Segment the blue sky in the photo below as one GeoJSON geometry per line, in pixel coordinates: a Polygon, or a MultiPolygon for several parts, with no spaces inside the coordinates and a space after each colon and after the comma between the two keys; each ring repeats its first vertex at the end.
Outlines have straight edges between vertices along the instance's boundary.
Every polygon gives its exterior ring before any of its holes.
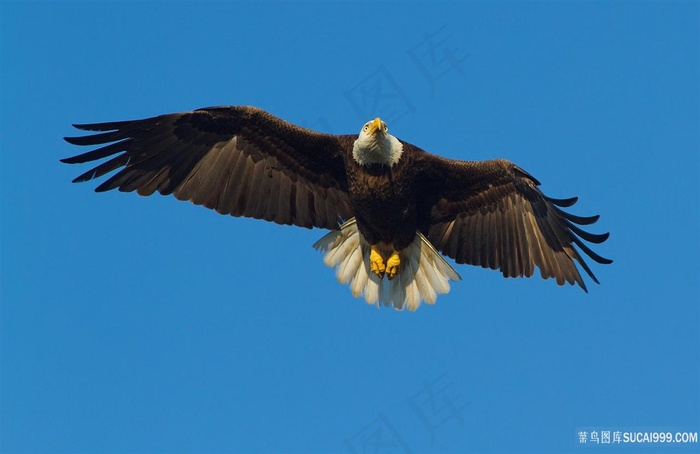
{"type": "MultiPolygon", "coordinates": [[[[700,191],[700,8],[696,2],[372,3],[2,2],[0,13],[1,242],[2,252],[0,451],[5,452],[492,452],[633,451],[641,446],[579,444],[577,431],[700,431],[700,191]],[[602,285],[589,284],[590,293],[539,279],[504,280],[498,272],[458,265],[462,280],[445,296],[413,313],[371,307],[351,296],[310,246],[325,233],[224,216],[169,197],[92,192],[97,183],[71,184],[70,180],[88,168],[58,163],[81,150],[61,140],[76,133],[70,124],[131,119],[211,105],[256,105],[292,122],[333,133],[356,133],[367,120],[381,115],[395,135],[434,153],[465,160],[509,158],[538,178],[551,197],[580,196],[573,213],[602,216],[592,230],[612,234],[596,251],[615,260],[611,266],[592,265],[602,285]]],[[[663,445],[650,451],[689,452],[698,445],[663,445]]]]}

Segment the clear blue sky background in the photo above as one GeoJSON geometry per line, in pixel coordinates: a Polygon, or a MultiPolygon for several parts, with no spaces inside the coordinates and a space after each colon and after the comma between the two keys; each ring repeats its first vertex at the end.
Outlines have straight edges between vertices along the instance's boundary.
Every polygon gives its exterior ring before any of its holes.
{"type": "MultiPolygon", "coordinates": [[[[0,450],[4,452],[318,452],[569,451],[612,452],[621,446],[579,447],[577,430],[661,430],[700,432],[700,191],[700,9],[697,2],[371,3],[3,2],[1,8],[1,136],[2,258],[0,450]],[[415,313],[379,310],[351,297],[310,245],[325,233],[226,216],[167,197],[93,192],[96,183],[70,184],[87,167],[63,165],[58,160],[82,151],[61,139],[75,133],[70,124],[128,119],[224,104],[256,105],[295,123],[335,133],[356,133],[367,119],[382,115],[395,135],[438,154],[470,161],[503,157],[516,162],[543,182],[542,190],[552,197],[580,196],[575,214],[603,216],[592,231],[611,231],[610,240],[595,250],[616,260],[612,266],[592,266],[602,285],[589,282],[590,294],[537,278],[509,280],[490,270],[459,265],[463,280],[433,306],[423,306],[415,313]]],[[[658,448],[674,452],[691,451],[688,445],[658,448]]]]}

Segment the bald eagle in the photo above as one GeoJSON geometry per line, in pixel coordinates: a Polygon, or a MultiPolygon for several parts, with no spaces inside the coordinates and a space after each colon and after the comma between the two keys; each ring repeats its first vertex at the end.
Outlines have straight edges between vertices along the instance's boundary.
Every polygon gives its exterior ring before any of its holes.
{"type": "Polygon", "coordinates": [[[600,244],[610,235],[589,233],[576,226],[593,224],[600,216],[580,217],[561,210],[573,205],[578,198],[558,199],[547,197],[538,189],[539,181],[517,165],[502,159],[479,162],[453,160],[436,156],[389,134],[387,124],[377,117],[363,125],[358,135],[330,135],[296,126],[255,107],[230,106],[206,108],[139,120],[73,125],[78,129],[100,133],[64,139],[73,145],[101,147],[61,161],[70,165],[110,158],[72,180],[79,183],[119,170],[95,189],[99,192],[115,189],[147,196],[156,192],[235,216],[243,216],[289,225],[332,230],[313,246],[325,254],[324,263],[335,269],[339,283],[348,284],[354,297],[363,296],[368,303],[416,310],[422,301],[432,304],[451,288],[449,282],[462,279],[439,252],[458,262],[500,270],[505,277],[532,276],[537,266],[543,278],[554,278],[559,285],[576,283],[587,292],[575,260],[597,284],[598,281],[575,246],[599,264],[612,263],[591,250],[583,241],[600,244]]]}

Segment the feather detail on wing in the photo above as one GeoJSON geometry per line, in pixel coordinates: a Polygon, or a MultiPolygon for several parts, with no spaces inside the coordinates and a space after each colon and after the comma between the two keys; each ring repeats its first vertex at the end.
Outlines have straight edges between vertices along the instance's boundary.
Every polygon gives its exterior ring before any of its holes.
{"type": "Polygon", "coordinates": [[[576,283],[587,292],[586,286],[576,266],[577,261],[595,283],[599,282],[575,246],[597,263],[608,264],[613,262],[593,252],[583,241],[598,244],[608,239],[609,234],[593,234],[583,230],[578,226],[594,224],[600,216],[580,217],[562,210],[573,205],[578,198],[556,199],[545,196],[538,188],[539,182],[526,172],[508,161],[463,162],[434,157],[430,158],[441,176],[440,195],[432,210],[428,238],[436,248],[459,263],[464,263],[500,270],[505,277],[531,277],[538,267],[543,278],[554,278],[559,285],[576,283]]]}
{"type": "Polygon", "coordinates": [[[94,135],[66,138],[69,143],[77,145],[98,145],[102,147],[61,161],[67,163],[82,163],[110,158],[77,177],[74,182],[86,181],[118,171],[96,188],[97,192],[110,190],[135,191],[147,197],[156,191],[165,195],[172,194],[180,200],[188,200],[221,213],[307,227],[336,228],[338,219],[352,217],[342,156],[354,139],[350,136],[337,136],[319,133],[295,126],[256,108],[250,107],[219,107],[159,116],[142,120],[76,125],[79,130],[106,131],[94,135]]]}

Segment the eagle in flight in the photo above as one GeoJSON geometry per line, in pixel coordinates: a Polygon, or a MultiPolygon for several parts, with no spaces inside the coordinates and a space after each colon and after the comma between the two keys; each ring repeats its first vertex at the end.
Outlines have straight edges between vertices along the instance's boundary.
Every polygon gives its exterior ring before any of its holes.
{"type": "Polygon", "coordinates": [[[99,132],[92,135],[64,138],[73,145],[100,147],[61,161],[72,164],[109,159],[72,180],[79,183],[118,171],[95,189],[99,192],[115,189],[147,196],[157,192],[234,216],[244,216],[288,225],[331,230],[313,246],[324,253],[324,263],[335,269],[339,283],[348,284],[354,297],[363,296],[368,303],[416,310],[423,301],[432,304],[451,288],[448,282],[462,279],[440,253],[462,263],[500,270],[505,277],[531,277],[538,267],[543,278],[554,278],[559,285],[577,283],[584,291],[588,291],[575,262],[597,283],[599,283],[577,248],[599,264],[613,263],[594,252],[582,241],[601,244],[610,234],[591,234],[577,226],[594,224],[600,216],[581,217],[562,210],[573,205],[578,198],[554,199],[541,193],[538,180],[517,165],[502,159],[476,162],[447,159],[426,152],[389,134],[387,124],[377,117],[363,125],[358,135],[330,135],[296,126],[255,107],[232,106],[206,108],[139,120],[75,125],[77,129],[99,132]]]}

